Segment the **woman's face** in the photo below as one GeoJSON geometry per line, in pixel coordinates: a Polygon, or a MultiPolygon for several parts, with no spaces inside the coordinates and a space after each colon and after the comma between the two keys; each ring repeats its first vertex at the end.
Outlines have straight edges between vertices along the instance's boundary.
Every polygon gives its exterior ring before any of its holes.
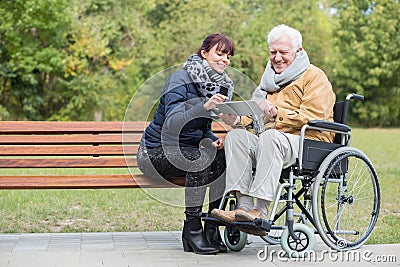
{"type": "Polygon", "coordinates": [[[208,63],[212,69],[219,73],[223,73],[225,69],[230,63],[230,55],[224,52],[220,51],[216,51],[216,49],[218,44],[217,44],[211,48],[209,52],[207,52],[204,50],[201,51],[202,56],[208,63]]]}
{"type": "MultiPolygon", "coordinates": [[[[278,39],[271,42],[269,50],[270,50],[270,60],[273,67],[276,73],[279,74],[281,73],[294,61],[296,54],[293,49],[293,46],[291,40],[288,36],[284,35],[278,38],[278,39]]],[[[301,50],[301,48],[298,49],[301,50]]]]}

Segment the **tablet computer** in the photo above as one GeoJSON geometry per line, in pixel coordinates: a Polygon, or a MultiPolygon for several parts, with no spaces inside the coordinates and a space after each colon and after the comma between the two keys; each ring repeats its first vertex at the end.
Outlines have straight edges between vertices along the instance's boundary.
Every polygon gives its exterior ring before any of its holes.
{"type": "Polygon", "coordinates": [[[264,115],[263,111],[254,100],[250,100],[246,101],[235,101],[229,102],[217,103],[216,106],[220,113],[229,114],[234,114],[240,116],[252,115],[259,116],[264,115]]]}

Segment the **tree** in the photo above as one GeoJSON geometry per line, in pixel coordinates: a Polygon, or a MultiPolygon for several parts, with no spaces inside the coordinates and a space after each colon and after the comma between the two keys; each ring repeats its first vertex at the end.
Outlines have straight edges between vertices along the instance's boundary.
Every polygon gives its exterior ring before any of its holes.
{"type": "Polygon", "coordinates": [[[396,0],[369,1],[365,0],[348,0],[346,1],[333,1],[334,38],[336,47],[336,57],[331,57],[329,62],[333,71],[333,84],[341,97],[350,92],[359,93],[366,97],[365,103],[356,103],[355,114],[359,122],[367,126],[400,126],[400,89],[399,82],[400,62],[400,24],[399,20],[400,14],[400,3],[396,0]]]}
{"type": "Polygon", "coordinates": [[[206,1],[185,1],[163,0],[157,2],[153,9],[147,11],[147,18],[154,30],[154,43],[158,52],[151,64],[161,64],[157,69],[186,61],[189,52],[195,52],[200,42],[208,34],[215,32],[222,32],[230,36],[236,44],[236,53],[231,62],[231,66],[246,74],[253,80],[258,83],[263,73],[268,56],[266,39],[268,31],[277,24],[284,23],[299,29],[303,34],[307,51],[315,64],[324,68],[326,67],[326,60],[332,48],[329,43],[330,29],[328,17],[325,7],[318,1],[288,1],[276,0],[268,1],[260,0],[246,1],[228,0],[218,1],[214,0],[206,1]]]}
{"type": "Polygon", "coordinates": [[[138,73],[134,61],[136,44],[141,40],[140,32],[143,28],[139,19],[150,2],[105,0],[97,1],[89,0],[85,1],[75,0],[62,1],[54,0],[12,0],[0,2],[0,15],[4,18],[0,27],[0,119],[59,120],[93,120],[96,113],[99,119],[104,112],[106,118],[122,120],[125,107],[130,98],[126,96],[130,86],[127,82],[140,82],[142,78],[127,79],[125,69],[129,66],[131,71],[138,73]]]}
{"type": "Polygon", "coordinates": [[[140,55],[141,41],[146,37],[141,34],[145,27],[143,23],[141,14],[147,9],[146,5],[152,2],[132,1],[126,0],[122,1],[110,0],[94,1],[90,0],[84,2],[76,0],[74,14],[77,19],[72,22],[69,33],[70,39],[67,51],[67,57],[66,82],[69,90],[64,91],[67,95],[68,102],[53,119],[93,120],[93,113],[96,120],[122,120],[127,105],[133,92],[132,88],[136,88],[143,80],[136,58],[140,55]]]}
{"type": "MultiPolygon", "coordinates": [[[[250,77],[258,85],[268,59],[267,33],[273,26],[283,23],[299,29],[303,36],[303,43],[312,63],[323,69],[328,75],[340,100],[348,91],[366,95],[366,102],[356,106],[356,119],[365,125],[386,126],[398,126],[400,114],[398,74],[399,68],[399,4],[397,0],[384,0],[375,2],[363,0],[322,0],[300,1],[278,0],[249,0],[243,1],[231,0],[187,1],[165,0],[5,0],[0,2],[0,15],[2,19],[0,26],[0,119],[59,120],[122,120],[130,100],[142,83],[160,71],[185,61],[190,54],[195,52],[206,35],[216,32],[226,33],[236,43],[236,53],[232,60],[231,66],[250,77]]],[[[155,93],[148,97],[155,97],[162,88],[154,88],[155,93]]],[[[249,87],[245,89],[251,92],[254,88],[249,87]]]]}
{"type": "Polygon", "coordinates": [[[68,8],[69,1],[48,1],[42,0],[36,1],[30,0],[26,1],[20,0],[13,1],[0,1],[0,14],[2,21],[0,28],[0,80],[1,84],[0,91],[0,118],[23,119],[27,118],[35,120],[49,116],[48,111],[55,107],[59,98],[57,77],[63,74],[64,65],[61,51],[64,47],[64,42],[69,23],[68,8]]]}

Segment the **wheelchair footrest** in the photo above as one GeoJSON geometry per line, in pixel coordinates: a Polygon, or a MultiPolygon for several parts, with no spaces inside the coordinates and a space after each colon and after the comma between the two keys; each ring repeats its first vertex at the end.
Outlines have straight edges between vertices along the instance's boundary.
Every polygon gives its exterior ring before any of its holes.
{"type": "Polygon", "coordinates": [[[256,235],[259,236],[265,236],[269,230],[271,228],[269,227],[262,227],[262,226],[257,224],[254,222],[233,222],[232,225],[237,229],[240,231],[250,234],[256,235]]]}
{"type": "Polygon", "coordinates": [[[260,218],[256,218],[254,221],[254,224],[267,231],[268,232],[270,231],[272,223],[270,221],[266,221],[266,220],[260,218]]]}
{"type": "Polygon", "coordinates": [[[265,236],[269,231],[271,228],[271,223],[265,220],[258,218],[257,218],[252,222],[234,222],[231,224],[223,221],[208,214],[203,214],[201,217],[203,221],[210,223],[219,224],[217,225],[233,227],[242,232],[259,236],[265,236]]]}
{"type": "Polygon", "coordinates": [[[205,222],[206,222],[219,225],[222,226],[232,226],[232,225],[221,220],[217,218],[216,218],[209,214],[204,214],[203,212],[203,216],[202,214],[201,219],[205,222]]]}

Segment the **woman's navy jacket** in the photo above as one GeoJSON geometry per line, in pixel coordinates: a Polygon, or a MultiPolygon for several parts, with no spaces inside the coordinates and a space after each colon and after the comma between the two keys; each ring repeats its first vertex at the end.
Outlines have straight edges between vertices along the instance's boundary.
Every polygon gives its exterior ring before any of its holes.
{"type": "Polygon", "coordinates": [[[192,82],[188,74],[185,70],[179,70],[172,74],[167,80],[162,90],[162,93],[158,107],[153,119],[143,134],[142,139],[146,148],[153,148],[163,146],[176,146],[179,144],[180,147],[198,147],[201,141],[208,141],[204,145],[218,139],[211,131],[211,125],[212,119],[209,112],[203,108],[205,98],[200,96],[196,87],[192,82]]]}

